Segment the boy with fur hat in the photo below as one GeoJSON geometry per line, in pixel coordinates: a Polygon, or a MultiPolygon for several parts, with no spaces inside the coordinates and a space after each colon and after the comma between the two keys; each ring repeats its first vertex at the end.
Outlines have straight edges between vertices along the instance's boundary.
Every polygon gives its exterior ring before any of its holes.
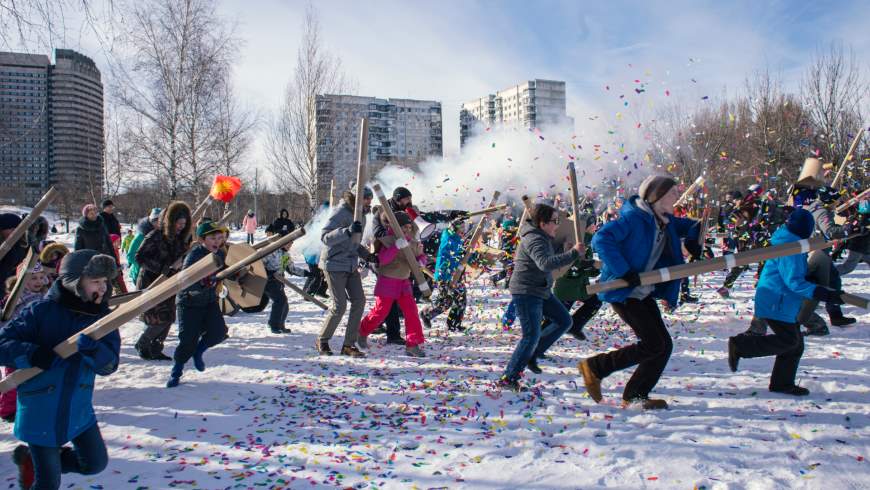
{"type": "Polygon", "coordinates": [[[650,176],[643,181],[636,195],[631,197],[621,208],[619,218],[606,224],[593,236],[592,245],[602,261],[601,282],[623,278],[629,286],[599,294],[600,300],[610,303],[613,309],[634,332],[640,342],[582,360],[578,366],[590,396],[597,402],[602,402],[601,380],[616,371],[639,365],[625,386],[623,394],[623,406],[639,403],[645,409],[667,409],[667,402],[648,398],[668,363],[672,349],[672,341],[655,299],[661,299],[671,309],[677,306],[681,281],[675,280],[653,285],[641,285],[639,273],[684,263],[681,241],[693,257],[701,256],[701,248],[698,242],[699,224],[695,220],[673,217],[673,207],[679,197],[675,179],[665,176],[650,176]]]}
{"type": "MultiPolygon", "coordinates": [[[[216,274],[212,274],[176,294],[179,343],[173,355],[174,364],[166,386],[170,388],[178,386],[186,363],[192,356],[196,370],[201,372],[205,370],[203,355],[205,351],[226,339],[228,330],[218,303],[216,274]]],[[[210,253],[215,254],[222,266],[225,259],[225,253],[222,247],[228,230],[217,222],[203,221],[197,228],[196,233],[198,241],[184,259],[182,270],[191,266],[210,253]]]]}
{"type": "MultiPolygon", "coordinates": [[[[173,267],[184,255],[190,242],[191,220],[191,213],[187,203],[176,201],[167,206],[162,219],[162,226],[151,231],[145,238],[136,253],[135,257],[140,269],[137,282],[137,289],[142,290],[148,288],[160,275],[171,276],[176,272],[173,267]]],[[[176,318],[175,298],[171,297],[142,314],[142,320],[147,325],[136,344],[136,349],[142,359],[149,360],[171,360],[163,352],[164,343],[172,324],[176,318]]]]}
{"type": "MultiPolygon", "coordinates": [[[[799,329],[798,315],[804,301],[813,300],[835,305],[843,304],[840,291],[811,283],[807,279],[807,252],[794,255],[777,258],[766,261],[756,288],[755,299],[755,317],[763,319],[773,331],[775,335],[737,335],[728,339],[728,360],[730,369],[736,373],[739,359],[776,355],[769,386],[770,391],[796,396],[805,396],[809,394],[808,389],[795,385],[795,378],[804,347],[803,337],[799,329]]],[[[798,208],[789,215],[788,222],[774,233],[770,243],[777,245],[807,239],[813,234],[814,220],[812,214],[804,209],[798,208]]]]}
{"type": "Polygon", "coordinates": [[[114,258],[89,250],[80,250],[67,255],[62,261],[59,279],[53,283],[45,299],[32,304],[0,330],[0,364],[21,369],[37,367],[44,371],[18,387],[17,413],[14,431],[17,438],[29,445],[19,445],[13,452],[13,459],[19,469],[19,479],[23,488],[59,488],[62,473],[97,474],[106,467],[108,459],[106,447],[99,430],[92,403],[95,375],[108,376],[117,369],[119,360],[120,336],[116,329],[99,340],[78,333],[109,313],[107,301],[111,294],[110,280],[118,273],[114,258]],[[53,348],[58,344],[78,334],[78,352],[65,360],[56,355],[53,348]],[[73,448],[63,447],[68,441],[72,441],[73,448]]]}
{"type": "MultiPolygon", "coordinates": [[[[10,317],[10,321],[16,317],[26,306],[44,297],[50,283],[45,269],[38,260],[26,275],[21,293],[10,317]]],[[[9,422],[14,422],[16,410],[16,391],[14,389],[0,395],[0,418],[9,422]]],[[[5,309],[5,305],[10,299],[11,291],[18,276],[10,277],[11,284],[6,284],[9,292],[0,305],[0,310],[5,309]]],[[[9,376],[15,369],[7,366],[3,368],[4,377],[9,376]]],[[[26,264],[19,264],[19,273],[26,264]]],[[[0,321],[0,328],[9,322],[0,321]]]]}
{"type": "MultiPolygon", "coordinates": [[[[415,357],[426,357],[421,347],[424,341],[423,331],[412,289],[411,277],[411,266],[407,262],[394,241],[392,246],[383,246],[379,241],[376,245],[378,257],[378,277],[374,292],[376,299],[375,305],[361,323],[358,344],[364,348],[368,347],[367,338],[387,316],[394,304],[398,304],[404,316],[406,331],[406,354],[415,357]]],[[[416,234],[414,225],[407,213],[398,211],[395,216],[417,260],[421,265],[425,265],[427,261],[422,245],[414,238],[416,234]]]]}

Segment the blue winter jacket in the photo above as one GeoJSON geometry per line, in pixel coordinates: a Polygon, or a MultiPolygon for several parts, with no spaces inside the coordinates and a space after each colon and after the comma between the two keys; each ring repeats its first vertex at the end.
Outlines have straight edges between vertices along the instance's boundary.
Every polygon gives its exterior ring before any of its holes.
{"type": "MultiPolygon", "coordinates": [[[[806,280],[807,270],[807,253],[802,253],[769,260],[765,262],[762,272],[756,287],[755,302],[755,316],[760,318],[771,319],[789,323],[795,323],[804,299],[812,299],[816,285],[806,280]]],[[[771,244],[776,245],[801,240],[798,236],[789,231],[786,226],[782,226],[772,235],[771,244]]]]}
{"type": "Polygon", "coordinates": [[[435,276],[435,281],[447,281],[451,280],[452,275],[460,264],[465,253],[465,249],[462,237],[449,227],[442,232],[436,261],[435,276]]]}
{"type": "MultiPolygon", "coordinates": [[[[22,441],[41,446],[58,447],[78,436],[96,423],[92,400],[96,374],[109,375],[117,369],[119,360],[120,336],[117,330],[101,338],[95,356],[87,356],[77,353],[19,386],[17,390],[17,412],[14,429],[15,436],[22,441]]],[[[83,303],[78,297],[61,286],[60,280],[55,280],[45,299],[31,304],[12,321],[0,330],[0,364],[21,369],[32,367],[29,361],[30,355],[40,346],[53,347],[78,333],[108,313],[108,304],[83,303]]]]}
{"type": "MultiPolygon", "coordinates": [[[[652,247],[657,225],[653,215],[637,207],[636,200],[640,198],[635,194],[621,207],[619,219],[606,223],[593,237],[592,246],[603,263],[599,281],[604,282],[620,278],[630,271],[644,272],[652,247]]],[[[667,244],[653,269],[668,267],[684,263],[681,246],[681,239],[697,240],[699,232],[698,221],[667,215],[669,222],[665,229],[667,240],[667,244]]],[[[653,297],[666,300],[673,309],[677,304],[680,280],[675,280],[655,285],[653,297]]],[[[601,300],[610,303],[620,303],[626,301],[633,288],[622,288],[597,294],[601,300]]]]}

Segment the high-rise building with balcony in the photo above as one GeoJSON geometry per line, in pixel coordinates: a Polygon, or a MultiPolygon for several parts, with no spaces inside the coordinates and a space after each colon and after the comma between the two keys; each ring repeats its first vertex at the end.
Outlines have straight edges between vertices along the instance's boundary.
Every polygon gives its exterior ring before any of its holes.
{"type": "Polygon", "coordinates": [[[337,190],[344,190],[356,179],[360,124],[363,117],[368,118],[368,152],[369,172],[373,176],[386,165],[398,165],[413,168],[430,156],[443,156],[441,102],[406,99],[383,99],[372,97],[341,95],[319,95],[316,99],[316,148],[318,199],[327,200],[332,179],[337,190]]]}
{"type": "Polygon", "coordinates": [[[507,88],[496,93],[463,104],[460,111],[460,142],[463,147],[467,140],[477,129],[496,125],[525,127],[530,129],[544,127],[548,125],[573,125],[573,119],[567,116],[565,82],[548,80],[535,79],[507,88]]]}
{"type": "Polygon", "coordinates": [[[101,196],[103,180],[103,91],[100,72],[92,60],[72,50],[56,49],[54,66],[47,56],[17,53],[0,52],[0,194],[5,201],[19,204],[32,205],[45,193],[50,185],[88,195],[101,196]]]}

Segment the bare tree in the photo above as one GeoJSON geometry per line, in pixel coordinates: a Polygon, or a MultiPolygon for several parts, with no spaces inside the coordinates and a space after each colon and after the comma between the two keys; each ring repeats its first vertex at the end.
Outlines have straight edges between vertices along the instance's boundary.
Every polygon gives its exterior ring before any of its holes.
{"type": "MultiPolygon", "coordinates": [[[[270,124],[266,142],[267,155],[275,181],[287,191],[297,191],[307,196],[312,210],[317,206],[319,178],[329,180],[333,171],[323,156],[331,155],[340,142],[327,139],[323,131],[318,131],[317,108],[317,96],[324,94],[341,94],[349,90],[349,84],[343,72],[340,59],[329,54],[323,47],[317,15],[313,7],[309,6],[305,18],[301,45],[297,54],[297,61],[293,77],[286,88],[282,105],[270,124]]],[[[329,124],[328,118],[322,124],[329,124]]]]}
{"type": "Polygon", "coordinates": [[[814,144],[824,158],[838,165],[846,155],[854,135],[863,122],[862,108],[866,101],[870,85],[863,74],[855,54],[851,49],[845,50],[840,44],[832,44],[827,52],[819,52],[807,70],[801,84],[801,95],[809,119],[815,130],[814,144]]]}
{"type": "Polygon", "coordinates": [[[168,182],[169,199],[175,199],[184,186],[198,183],[204,172],[198,152],[208,139],[204,128],[207,111],[203,110],[214,82],[228,76],[229,60],[235,55],[238,42],[215,13],[214,4],[205,0],[162,1],[136,6],[131,16],[131,26],[124,39],[132,51],[129,63],[116,63],[112,66],[115,81],[114,94],[121,105],[136,114],[135,139],[140,158],[140,170],[168,182]]]}
{"type": "Polygon", "coordinates": [[[116,196],[126,184],[131,162],[134,157],[134,150],[131,144],[131,140],[123,112],[117,108],[110,108],[106,110],[105,125],[104,170],[104,178],[103,195],[109,197],[116,196]]]}

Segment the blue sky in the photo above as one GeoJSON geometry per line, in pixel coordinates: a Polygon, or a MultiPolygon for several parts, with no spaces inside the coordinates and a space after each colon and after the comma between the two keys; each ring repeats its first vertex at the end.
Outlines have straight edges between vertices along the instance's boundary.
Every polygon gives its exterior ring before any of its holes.
{"type": "MultiPolygon", "coordinates": [[[[458,111],[461,103],[532,78],[567,80],[568,111],[582,127],[593,116],[612,122],[616,113],[643,106],[647,114],[668,97],[699,104],[702,96],[718,97],[738,91],[752,71],[767,67],[779,74],[788,88],[797,89],[801,74],[815,51],[834,41],[853,47],[867,74],[870,44],[865,25],[870,16],[870,1],[801,2],[793,1],[691,2],[687,1],[607,2],[577,1],[359,1],[321,0],[314,3],[320,14],[323,38],[329,50],[342,58],[348,74],[357,81],[357,94],[439,100],[443,103],[445,153],[458,151],[458,111]],[[634,94],[640,80],[647,92],[634,94]]],[[[219,13],[237,24],[237,35],[246,41],[234,74],[240,96],[265,115],[276,108],[294,66],[306,1],[224,0],[219,2],[219,13]]],[[[90,35],[71,27],[65,46],[92,52],[100,50],[90,35]]],[[[255,149],[251,160],[262,161],[262,153],[255,149]]]]}

